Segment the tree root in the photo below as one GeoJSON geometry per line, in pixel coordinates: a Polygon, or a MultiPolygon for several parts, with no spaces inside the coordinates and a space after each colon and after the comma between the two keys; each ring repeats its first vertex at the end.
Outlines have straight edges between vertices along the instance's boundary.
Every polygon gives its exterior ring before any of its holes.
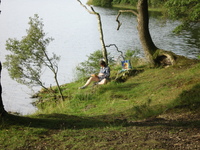
{"type": "Polygon", "coordinates": [[[135,76],[140,73],[144,71],[143,69],[138,70],[137,68],[137,70],[135,69],[133,70],[132,68],[131,70],[127,70],[123,72],[117,74],[116,78],[115,79],[116,82],[124,82],[131,76],[135,76]]]}
{"type": "Polygon", "coordinates": [[[166,51],[161,49],[159,49],[154,53],[153,58],[157,67],[167,67],[175,65],[181,65],[195,63],[200,62],[199,60],[195,59],[191,59],[184,56],[178,55],[170,51],[166,51]]]}

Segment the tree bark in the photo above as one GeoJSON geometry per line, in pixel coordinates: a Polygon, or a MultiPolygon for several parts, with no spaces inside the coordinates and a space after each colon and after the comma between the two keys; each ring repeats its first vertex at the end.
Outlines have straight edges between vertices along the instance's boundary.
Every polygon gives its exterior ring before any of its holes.
{"type": "Polygon", "coordinates": [[[108,63],[107,52],[104,40],[104,38],[102,26],[101,18],[100,14],[95,11],[93,7],[89,7],[92,9],[90,11],[85,5],[84,6],[80,0],[77,0],[80,4],[81,5],[91,14],[93,14],[97,16],[98,22],[98,27],[100,35],[100,40],[102,47],[102,52],[104,59],[104,60],[106,63],[107,65],[108,63]]]}
{"type": "Polygon", "coordinates": [[[137,8],[137,12],[132,10],[119,10],[116,20],[118,22],[118,26],[117,30],[119,30],[119,29],[122,24],[119,20],[119,16],[123,13],[129,12],[132,13],[137,16],[138,27],[137,25],[137,27],[141,44],[143,48],[145,55],[146,58],[150,65],[153,66],[158,65],[167,66],[175,64],[175,60],[179,57],[177,55],[169,51],[165,51],[161,49],[157,48],[153,41],[149,31],[149,21],[148,4],[148,0],[138,0],[137,8]]]}
{"type": "MultiPolygon", "coordinates": [[[[5,111],[2,99],[2,91],[1,80],[0,82],[0,116],[1,116],[7,111],[5,111]]],[[[2,68],[1,61],[0,63],[0,81],[1,79],[1,74],[2,68]]]]}
{"type": "Polygon", "coordinates": [[[104,59],[107,65],[108,63],[107,52],[104,40],[103,30],[102,27],[101,18],[99,13],[96,13],[98,19],[98,23],[100,35],[100,39],[102,47],[102,52],[104,59]]]}
{"type": "Polygon", "coordinates": [[[157,49],[158,49],[155,45],[151,37],[149,30],[149,20],[148,5],[148,1],[146,0],[139,0],[137,5],[138,15],[137,14],[138,27],[137,27],[138,29],[140,40],[141,43],[146,57],[149,62],[149,63],[154,65],[155,62],[154,61],[153,56],[157,49]]]}
{"type": "Polygon", "coordinates": [[[47,54],[46,51],[43,50],[43,52],[48,62],[47,64],[46,62],[46,66],[48,66],[48,68],[52,71],[54,75],[54,79],[56,83],[60,96],[62,100],[63,101],[64,101],[64,97],[59,83],[58,80],[58,75],[57,77],[58,70],[58,66],[53,64],[51,60],[47,54]]]}

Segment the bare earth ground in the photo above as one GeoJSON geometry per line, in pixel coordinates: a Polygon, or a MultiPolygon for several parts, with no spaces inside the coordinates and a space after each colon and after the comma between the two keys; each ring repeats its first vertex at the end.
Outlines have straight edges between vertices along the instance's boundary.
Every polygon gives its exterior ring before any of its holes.
{"type": "MultiPolygon", "coordinates": [[[[122,150],[182,150],[200,150],[200,121],[199,112],[195,113],[191,113],[185,112],[177,113],[170,112],[170,114],[164,113],[166,114],[151,119],[133,122],[127,122],[125,119],[121,118],[110,124],[122,124],[119,130],[106,130],[102,127],[102,131],[98,129],[93,128],[86,130],[78,129],[71,132],[60,130],[51,130],[46,134],[41,136],[41,141],[36,140],[33,145],[32,141],[27,141],[27,145],[29,149],[77,149],[77,150],[81,149],[85,150],[86,149],[98,149],[105,150],[109,149],[122,150]],[[62,138],[58,139],[54,137],[57,134],[62,134],[62,138]],[[52,144],[52,140],[54,141],[52,144]]],[[[23,147],[20,149],[24,149],[23,147]]]]}

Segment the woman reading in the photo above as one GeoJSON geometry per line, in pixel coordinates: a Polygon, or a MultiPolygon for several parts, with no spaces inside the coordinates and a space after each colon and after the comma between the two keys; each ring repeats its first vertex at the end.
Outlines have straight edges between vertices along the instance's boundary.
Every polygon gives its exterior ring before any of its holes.
{"type": "Polygon", "coordinates": [[[91,75],[91,76],[87,81],[84,86],[80,87],[79,88],[79,89],[83,89],[87,87],[92,81],[97,82],[98,82],[99,86],[100,85],[106,84],[108,79],[109,79],[110,73],[110,68],[106,65],[105,61],[101,60],[103,61],[100,61],[100,71],[98,75],[94,74],[91,75]]]}

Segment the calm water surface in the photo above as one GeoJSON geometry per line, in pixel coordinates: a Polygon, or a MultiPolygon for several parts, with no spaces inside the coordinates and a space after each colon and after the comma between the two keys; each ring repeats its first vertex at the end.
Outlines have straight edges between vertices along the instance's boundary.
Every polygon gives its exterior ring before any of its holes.
{"type": "MultiPolygon", "coordinates": [[[[75,0],[61,0],[57,1],[53,0],[6,0],[1,3],[0,9],[2,10],[0,17],[0,59],[3,63],[5,60],[5,55],[9,53],[5,49],[5,43],[8,38],[15,38],[19,39],[26,34],[26,30],[29,26],[28,25],[29,17],[33,17],[36,13],[43,19],[44,29],[48,37],[52,37],[55,39],[48,47],[49,55],[53,52],[61,56],[61,60],[59,63],[59,82],[62,84],[73,81],[74,77],[74,69],[78,64],[86,59],[86,56],[95,51],[101,49],[99,38],[99,34],[97,26],[97,21],[96,16],[90,14],[75,0]]],[[[193,31],[188,31],[181,35],[176,36],[171,32],[178,22],[168,22],[164,26],[158,19],[151,17],[150,20],[150,31],[153,39],[156,45],[161,48],[172,51],[178,54],[193,58],[196,58],[197,54],[199,54],[200,40],[199,28],[193,31]]],[[[94,9],[101,14],[106,45],[115,43],[122,51],[129,49],[133,50],[136,48],[141,48],[136,27],[136,18],[131,14],[123,14],[120,18],[123,24],[120,30],[116,32],[117,24],[115,20],[117,13],[117,9],[100,8],[98,7],[94,9]]],[[[34,92],[26,87],[17,83],[10,78],[6,69],[3,69],[2,76],[3,96],[3,100],[6,110],[18,112],[24,115],[32,113],[37,109],[31,105],[32,99],[29,98],[34,92]]],[[[54,83],[51,73],[46,69],[44,69],[43,76],[46,86],[54,83]]],[[[116,51],[112,48],[107,49],[112,55],[117,55],[116,51]]],[[[39,87],[33,89],[36,91],[40,89],[39,87]]],[[[83,4],[88,0],[82,0],[83,4]]]]}

